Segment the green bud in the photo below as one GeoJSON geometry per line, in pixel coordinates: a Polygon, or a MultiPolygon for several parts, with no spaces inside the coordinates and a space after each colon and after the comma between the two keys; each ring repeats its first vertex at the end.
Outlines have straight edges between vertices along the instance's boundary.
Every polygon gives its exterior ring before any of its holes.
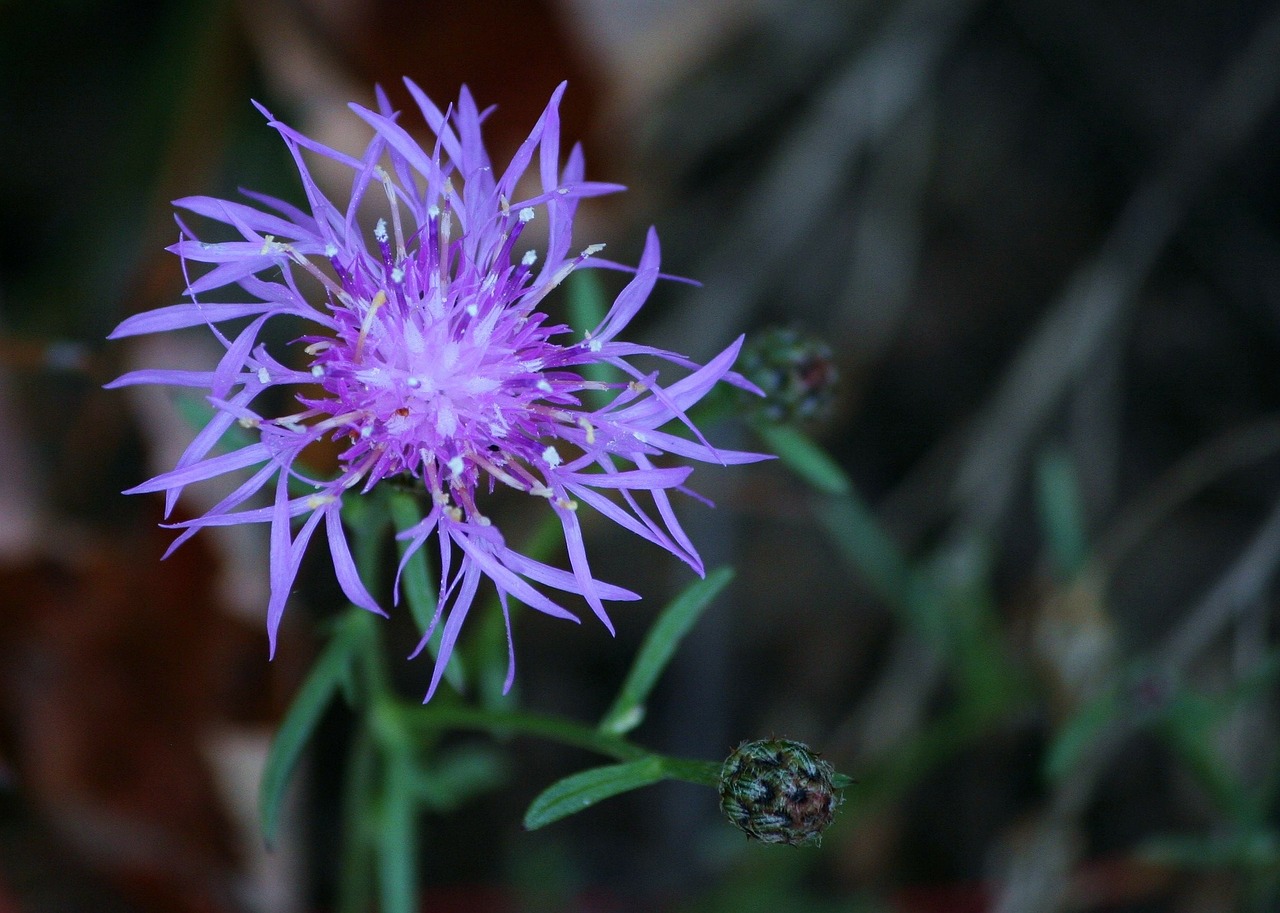
{"type": "Polygon", "coordinates": [[[791,328],[774,327],[764,329],[750,338],[742,351],[736,368],[765,392],[764,401],[754,396],[744,398],[744,405],[774,422],[804,421],[823,417],[830,408],[838,381],[838,374],[830,347],[824,341],[791,328]]]}
{"type": "Polygon", "coordinates": [[[795,846],[820,844],[822,833],[833,820],[842,799],[833,785],[834,769],[803,743],[781,739],[745,741],[728,756],[722,768],[719,786],[722,810],[732,823],[752,838],[768,843],[783,843],[795,846]]]}

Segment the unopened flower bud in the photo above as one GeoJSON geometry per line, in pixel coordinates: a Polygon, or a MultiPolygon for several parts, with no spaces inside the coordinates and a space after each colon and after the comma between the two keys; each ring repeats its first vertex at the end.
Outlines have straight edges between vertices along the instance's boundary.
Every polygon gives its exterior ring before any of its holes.
{"type": "Polygon", "coordinates": [[[831,822],[842,799],[833,785],[834,769],[803,743],[781,739],[745,741],[729,755],[722,768],[719,786],[722,810],[732,823],[752,838],[768,843],[783,843],[795,846],[820,844],[822,833],[831,822]]]}
{"type": "Polygon", "coordinates": [[[822,417],[830,408],[838,381],[838,374],[830,347],[821,340],[792,328],[773,327],[765,329],[749,339],[741,354],[738,367],[741,373],[761,388],[766,395],[763,401],[751,396],[747,406],[760,412],[768,420],[776,422],[804,421],[822,417]]]}

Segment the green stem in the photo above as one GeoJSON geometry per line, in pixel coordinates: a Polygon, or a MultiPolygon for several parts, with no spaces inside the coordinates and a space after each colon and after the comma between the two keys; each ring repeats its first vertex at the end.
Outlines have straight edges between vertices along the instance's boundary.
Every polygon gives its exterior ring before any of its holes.
{"type": "Polygon", "coordinates": [[[516,711],[481,710],[459,706],[435,706],[402,705],[398,707],[384,707],[382,711],[398,715],[402,728],[424,735],[442,729],[467,729],[483,731],[499,737],[514,734],[533,736],[594,752],[621,761],[654,759],[660,764],[665,777],[701,785],[716,786],[720,779],[721,762],[678,758],[658,754],[617,736],[602,733],[596,728],[561,718],[516,711]]]}
{"type": "MultiPolygon", "coordinates": [[[[359,722],[352,751],[344,813],[347,837],[340,896],[344,913],[367,909],[368,898],[376,891],[382,913],[413,913],[419,908],[417,858],[417,799],[413,784],[415,763],[414,744],[398,718],[382,710],[394,702],[392,683],[372,614],[355,606],[348,609],[347,622],[357,630],[355,713],[359,722]]],[[[352,500],[345,515],[351,533],[353,557],[363,581],[376,579],[389,513],[381,500],[352,500]]]]}
{"type": "Polygon", "coordinates": [[[536,736],[624,761],[651,756],[652,752],[618,737],[601,733],[595,727],[560,718],[517,711],[490,710],[433,703],[425,706],[402,704],[386,710],[398,716],[398,724],[401,728],[422,735],[445,729],[463,729],[487,732],[499,737],[513,733],[536,736]]]}
{"type": "Polygon", "coordinates": [[[337,909],[341,913],[360,913],[367,909],[372,887],[371,874],[372,835],[371,827],[374,823],[368,813],[374,802],[378,763],[377,748],[368,729],[361,727],[356,734],[348,755],[342,814],[343,824],[342,855],[340,866],[337,909]]]}
{"type": "Polygon", "coordinates": [[[668,778],[705,786],[718,787],[723,766],[722,762],[716,762],[660,756],[663,772],[668,778]]]}
{"type": "Polygon", "coordinates": [[[379,830],[376,835],[378,887],[381,913],[412,913],[419,909],[416,836],[417,803],[413,782],[413,758],[411,752],[402,748],[389,751],[385,765],[379,830]]]}

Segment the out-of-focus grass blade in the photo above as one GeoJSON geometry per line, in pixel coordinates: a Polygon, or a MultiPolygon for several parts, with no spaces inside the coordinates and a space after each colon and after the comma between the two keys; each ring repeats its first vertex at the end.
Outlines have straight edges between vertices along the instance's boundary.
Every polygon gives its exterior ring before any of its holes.
{"type": "Polygon", "coordinates": [[[614,734],[623,734],[638,726],[644,716],[644,703],[683,639],[711,602],[732,579],[734,574],[731,568],[721,567],[689,586],[662,611],[649,631],[612,705],[600,722],[599,730],[614,734]]]}
{"type": "Polygon", "coordinates": [[[585,809],[607,798],[658,782],[667,776],[661,757],[651,756],[637,760],[589,769],[562,779],[549,787],[535,798],[525,814],[524,825],[529,830],[537,829],[585,809]]]}
{"type": "Polygon", "coordinates": [[[326,708],[349,674],[353,659],[359,649],[360,632],[355,624],[340,623],[300,689],[281,725],[268,754],[260,787],[260,818],[265,841],[270,846],[274,841],[279,823],[279,816],[289,779],[303,748],[313,733],[326,708]]]}
{"type": "Polygon", "coordinates": [[[421,801],[433,811],[440,812],[453,811],[472,798],[500,787],[509,777],[507,755],[492,745],[455,745],[439,753],[429,765],[419,765],[413,772],[413,790],[421,801]]]}
{"type": "Polygon", "coordinates": [[[1056,569],[1064,578],[1070,578],[1080,571],[1088,556],[1088,546],[1078,480],[1070,457],[1060,449],[1050,449],[1043,454],[1038,462],[1036,476],[1037,485],[1036,492],[1040,519],[1049,551],[1056,569]]]}
{"type": "Polygon", "coordinates": [[[1176,691],[1164,712],[1158,730],[1177,754],[1182,763],[1221,811],[1240,824],[1258,824],[1262,811],[1249,789],[1228,763],[1217,746],[1216,731],[1220,724],[1220,711],[1213,700],[1188,688],[1181,688],[1176,691]]]}
{"type": "Polygon", "coordinates": [[[847,495],[851,490],[850,480],[843,470],[827,452],[803,432],[793,426],[758,422],[751,426],[765,443],[766,449],[776,454],[781,461],[808,484],[821,493],[835,495],[847,495]]]}
{"type": "Polygon", "coordinates": [[[1274,870],[1280,867],[1280,833],[1273,829],[1259,828],[1236,833],[1205,836],[1180,836],[1170,835],[1152,838],[1141,845],[1138,850],[1139,857],[1156,864],[1199,871],[1219,869],[1246,870],[1274,870]]]}
{"type": "Polygon", "coordinates": [[[1049,746],[1045,756],[1044,767],[1046,778],[1051,782],[1059,781],[1070,772],[1096,742],[1107,726],[1121,714],[1122,708],[1117,690],[1112,689],[1080,707],[1059,729],[1049,746]]]}
{"type": "Polygon", "coordinates": [[[377,876],[380,904],[379,909],[385,913],[414,913],[419,909],[417,859],[416,795],[412,787],[415,772],[413,758],[407,751],[389,751],[386,761],[381,801],[381,820],[377,835],[378,849],[376,856],[377,876]]]}

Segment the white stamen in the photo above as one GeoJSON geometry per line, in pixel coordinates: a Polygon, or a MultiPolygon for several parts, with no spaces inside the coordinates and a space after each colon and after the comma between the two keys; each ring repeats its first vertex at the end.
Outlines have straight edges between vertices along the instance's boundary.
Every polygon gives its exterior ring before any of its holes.
{"type": "Polygon", "coordinates": [[[535,210],[531,207],[524,207],[519,211],[518,216],[520,223],[527,223],[531,221],[535,218],[535,210]]]}
{"type": "Polygon", "coordinates": [[[338,252],[338,248],[333,242],[328,242],[324,250],[324,253],[326,257],[332,258],[336,256],[338,252]]]}
{"type": "Polygon", "coordinates": [[[538,255],[536,250],[531,249],[524,254],[521,259],[521,263],[526,266],[532,266],[537,260],[538,255]]]}
{"type": "Polygon", "coordinates": [[[259,368],[257,372],[258,381],[265,385],[270,382],[270,375],[265,366],[259,368]]]}
{"type": "Polygon", "coordinates": [[[548,446],[542,453],[543,460],[552,468],[559,466],[562,462],[561,457],[553,446],[548,446]]]}
{"type": "Polygon", "coordinates": [[[385,219],[380,218],[375,226],[374,233],[375,238],[378,242],[383,243],[387,242],[388,238],[387,226],[385,219]]]}
{"type": "Polygon", "coordinates": [[[465,470],[465,464],[461,456],[456,455],[447,462],[447,466],[450,470],[454,478],[460,477],[465,470]]]}
{"type": "Polygon", "coordinates": [[[392,281],[397,284],[401,283],[404,278],[404,269],[397,267],[392,270],[391,277],[392,281]]]}
{"type": "Polygon", "coordinates": [[[546,379],[539,379],[535,386],[541,391],[547,393],[552,393],[553,389],[546,379]]]}
{"type": "Polygon", "coordinates": [[[313,365],[310,370],[313,377],[319,378],[324,376],[325,370],[322,365],[313,365]]]}
{"type": "Polygon", "coordinates": [[[422,382],[421,379],[415,376],[409,376],[406,380],[406,385],[411,388],[416,389],[420,387],[422,382]]]}

